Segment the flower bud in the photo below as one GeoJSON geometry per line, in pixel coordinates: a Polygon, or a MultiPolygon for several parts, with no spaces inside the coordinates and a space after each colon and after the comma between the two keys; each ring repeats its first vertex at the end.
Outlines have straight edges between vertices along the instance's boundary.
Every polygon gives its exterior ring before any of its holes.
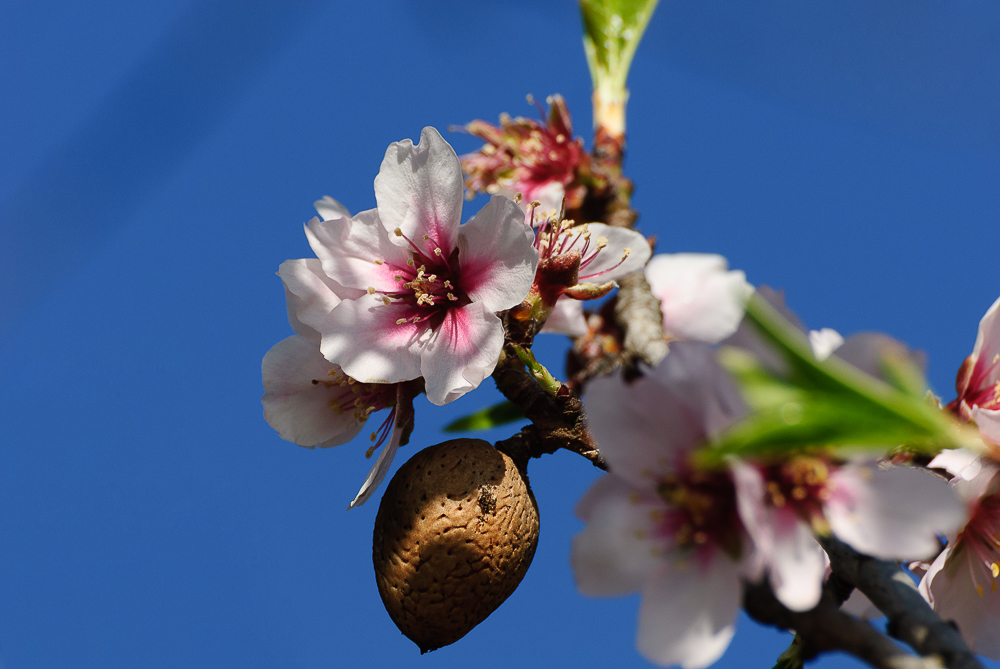
{"type": "Polygon", "coordinates": [[[374,524],[373,559],[378,589],[387,611],[401,632],[417,644],[422,653],[454,643],[490,615],[512,593],[525,575],[538,545],[539,519],[536,503],[525,476],[508,456],[479,439],[455,439],[425,449],[415,455],[399,469],[386,489],[374,524]]]}

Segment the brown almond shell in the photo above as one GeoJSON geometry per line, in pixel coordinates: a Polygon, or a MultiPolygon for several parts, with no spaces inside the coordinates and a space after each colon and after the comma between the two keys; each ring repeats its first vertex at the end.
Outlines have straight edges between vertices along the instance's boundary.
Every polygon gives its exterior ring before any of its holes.
{"type": "Polygon", "coordinates": [[[374,525],[373,558],[377,586],[388,614],[402,633],[416,643],[423,653],[455,642],[489,616],[515,590],[530,566],[538,542],[539,520],[537,506],[526,477],[508,457],[483,440],[457,439],[426,448],[415,455],[398,470],[384,493],[374,525]]]}

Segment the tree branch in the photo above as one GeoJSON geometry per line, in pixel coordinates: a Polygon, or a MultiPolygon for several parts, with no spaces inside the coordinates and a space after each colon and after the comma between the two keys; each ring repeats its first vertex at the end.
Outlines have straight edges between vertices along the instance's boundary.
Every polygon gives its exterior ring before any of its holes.
{"type": "Polygon", "coordinates": [[[941,620],[919,593],[912,580],[896,563],[863,555],[833,537],[819,539],[829,556],[833,572],[846,582],[860,590],[888,619],[888,634],[908,644],[923,656],[939,656],[948,669],[983,669],[982,665],[970,650],[955,627],[941,620]]]}
{"type": "Polygon", "coordinates": [[[796,631],[803,659],[808,660],[825,651],[844,651],[866,662],[877,669],[943,669],[942,663],[936,658],[922,658],[910,654],[865,621],[855,618],[840,610],[841,598],[837,596],[835,585],[828,581],[818,605],[810,611],[800,612],[791,611],[778,601],[766,580],[756,584],[744,584],[744,608],[751,617],[762,623],[796,631]]]}

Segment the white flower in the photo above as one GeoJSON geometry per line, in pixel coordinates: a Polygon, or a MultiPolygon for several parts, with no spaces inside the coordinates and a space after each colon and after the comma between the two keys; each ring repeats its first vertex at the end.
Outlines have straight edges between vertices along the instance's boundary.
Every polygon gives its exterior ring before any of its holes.
{"type": "Polygon", "coordinates": [[[337,446],[351,440],[361,431],[371,413],[391,407],[389,415],[372,436],[373,445],[368,455],[380,446],[384,446],[361,489],[348,508],[362,505],[373,493],[387,473],[404,432],[412,425],[413,415],[412,405],[413,393],[405,384],[363,384],[346,377],[338,367],[330,363],[321,355],[317,345],[305,337],[295,334],[281,341],[269,350],[262,361],[262,374],[265,393],[262,399],[265,418],[283,439],[308,448],[337,446]]]}
{"type": "Polygon", "coordinates": [[[642,591],[637,646],[644,657],[660,665],[679,664],[687,669],[705,667],[720,657],[731,640],[741,597],[741,579],[761,577],[761,566],[738,513],[735,488],[730,472],[695,470],[687,458],[693,449],[744,412],[743,403],[725,373],[714,363],[714,352],[697,344],[680,344],[652,373],[628,386],[617,376],[592,381],[586,397],[589,424],[610,468],[610,474],[597,482],[579,503],[577,513],[588,525],[574,540],[572,562],[578,586],[585,595],[608,596],[642,591]]]}
{"type": "Polygon", "coordinates": [[[337,207],[324,200],[317,207],[329,220],[314,219],[307,225],[307,236],[321,263],[323,278],[355,292],[329,311],[323,322],[312,325],[321,335],[321,350],[326,359],[340,366],[346,375],[366,383],[392,383],[424,377],[428,399],[437,405],[447,403],[478,386],[494,370],[503,342],[503,327],[495,314],[519,304],[530,290],[538,260],[531,231],[523,222],[523,214],[511,200],[496,196],[468,223],[460,226],[463,198],[462,172],[456,154],[434,128],[424,128],[418,146],[407,140],[390,145],[375,183],[377,210],[364,211],[351,218],[340,215],[337,207]]]}
{"type": "Polygon", "coordinates": [[[672,340],[685,341],[698,341],[711,344],[717,344],[735,332],[743,316],[745,304],[754,290],[747,282],[743,271],[729,270],[727,260],[721,255],[689,253],[673,254],[658,254],[649,261],[645,271],[652,294],[660,300],[665,334],[672,340]]]}
{"type": "Polygon", "coordinates": [[[954,475],[952,486],[969,507],[969,522],[956,534],[950,532],[948,545],[929,566],[920,583],[920,592],[942,619],[954,621],[972,651],[995,660],[1000,659],[1000,594],[997,587],[997,578],[1000,574],[1000,465],[990,460],[976,458],[967,451],[944,451],[928,465],[944,468],[954,475]]]}

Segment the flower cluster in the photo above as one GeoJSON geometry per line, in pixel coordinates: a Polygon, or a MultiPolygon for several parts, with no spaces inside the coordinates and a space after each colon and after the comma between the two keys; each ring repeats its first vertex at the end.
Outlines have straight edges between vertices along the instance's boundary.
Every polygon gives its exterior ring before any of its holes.
{"type": "Polygon", "coordinates": [[[548,120],[544,120],[544,110],[538,106],[543,118],[541,122],[522,117],[512,118],[505,114],[501,116],[499,126],[477,119],[463,127],[467,132],[484,140],[486,144],[478,151],[462,156],[462,166],[469,175],[466,184],[470,191],[513,196],[520,194],[525,205],[538,201],[542,213],[557,212],[565,210],[578,209],[582,204],[590,171],[590,158],[584,149],[582,140],[574,137],[570,115],[562,96],[554,95],[547,99],[549,106],[548,120]]]}
{"type": "Polygon", "coordinates": [[[413,421],[412,398],[423,391],[433,404],[446,404],[478,386],[493,371],[503,346],[504,332],[498,313],[520,304],[533,283],[539,255],[521,210],[510,199],[494,196],[470,222],[462,224],[463,180],[458,156],[434,128],[424,128],[419,145],[405,140],[389,146],[375,182],[376,207],[353,216],[331,197],[315,203],[320,216],[305,225],[306,236],[317,258],[283,262],[279,273],[285,285],[290,323],[298,334],[275,345],[263,362],[265,417],[282,437],[306,447],[338,445],[354,438],[372,412],[391,407],[389,417],[372,436],[377,446],[389,440],[352,507],[364,502],[385,475],[397,447],[413,421]]]}
{"type": "MultiPolygon", "coordinates": [[[[874,458],[849,458],[823,446],[767,458],[731,458],[722,470],[700,467],[694,453],[749,412],[729,375],[719,366],[707,341],[718,341],[720,331],[733,334],[727,343],[761,349],[767,347],[746,325],[734,334],[729,325],[672,345],[669,355],[648,375],[630,384],[615,376],[592,381],[585,398],[591,427],[610,468],[610,475],[598,481],[579,504],[577,512],[588,525],[573,543],[573,565],[581,592],[598,596],[642,591],[637,644],[641,653],[656,664],[703,668],[720,657],[732,638],[743,582],[767,581],[780,602],[792,611],[805,611],[817,606],[829,563],[815,537],[833,535],[866,555],[895,560],[931,558],[940,550],[936,534],[956,531],[966,519],[966,510],[943,479],[917,467],[879,465],[874,458]]],[[[868,367],[885,338],[862,334],[845,341],[832,331],[811,332],[817,358],[837,355],[859,367],[868,367]]],[[[717,263],[710,280],[691,283],[697,292],[717,293],[725,266],[717,263]]],[[[704,324],[731,323],[731,304],[715,300],[721,313],[705,315],[704,324]]]]}

